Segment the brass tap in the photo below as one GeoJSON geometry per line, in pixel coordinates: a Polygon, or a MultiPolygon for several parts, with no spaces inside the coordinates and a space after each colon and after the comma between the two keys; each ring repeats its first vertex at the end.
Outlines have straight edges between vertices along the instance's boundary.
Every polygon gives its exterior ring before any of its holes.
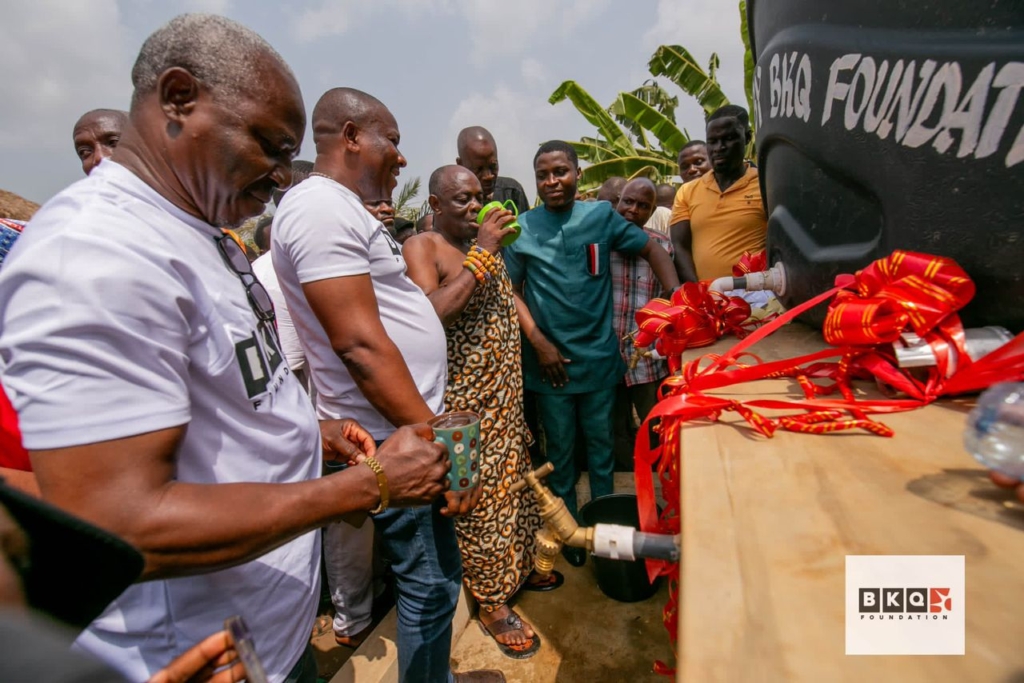
{"type": "Polygon", "coordinates": [[[641,360],[645,358],[652,358],[653,356],[652,352],[648,349],[647,350],[643,349],[635,348],[632,353],[629,360],[628,367],[629,370],[635,370],[641,360]]]}
{"type": "Polygon", "coordinates": [[[593,550],[593,527],[581,527],[569,512],[562,499],[554,495],[541,480],[554,471],[554,466],[549,462],[534,471],[528,473],[521,479],[513,483],[510,489],[510,493],[517,493],[529,486],[534,491],[540,508],[539,513],[545,524],[536,534],[535,569],[541,576],[548,576],[553,568],[554,562],[563,544],[588,550],[593,550]]]}

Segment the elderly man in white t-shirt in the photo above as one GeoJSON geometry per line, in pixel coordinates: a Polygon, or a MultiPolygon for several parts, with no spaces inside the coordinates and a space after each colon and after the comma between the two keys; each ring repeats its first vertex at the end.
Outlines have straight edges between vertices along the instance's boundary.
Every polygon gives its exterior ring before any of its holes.
{"type": "MultiPolygon", "coordinates": [[[[448,351],[443,326],[423,292],[407,277],[401,249],[383,225],[366,211],[364,203],[390,196],[405,160],[398,149],[399,131],[395,119],[383,104],[366,93],[347,88],[335,88],[322,95],[312,114],[317,157],[311,177],[287,195],[276,214],[272,234],[274,264],[317,389],[317,412],[322,418],[349,414],[363,423],[377,441],[389,436],[397,426],[422,422],[443,411],[448,351]]],[[[399,677],[403,682],[504,681],[500,673],[482,671],[452,674],[449,669],[451,625],[461,585],[461,561],[451,515],[467,513],[478,501],[479,489],[469,494],[448,492],[446,505],[389,511],[374,517],[397,583],[399,677]]]]}
{"type": "MultiPolygon", "coordinates": [[[[134,66],[130,124],[112,157],[41,209],[4,264],[0,280],[0,361],[3,385],[19,415],[22,431],[44,498],[136,545],[145,557],[144,581],[129,588],[79,638],[78,645],[119,668],[130,680],[143,681],[236,614],[245,618],[271,682],[316,681],[316,667],[307,645],[317,601],[319,547],[317,529],[348,514],[393,505],[422,505],[444,492],[448,460],[427,426],[402,431],[377,449],[369,435],[352,420],[320,422],[282,358],[269,301],[239,247],[219,229],[261,212],[273,189],[290,183],[290,162],[301,142],[306,122],[298,83],[285,63],[261,37],[230,20],[209,15],[183,15],[148,37],[134,66]],[[319,478],[324,450],[358,463],[341,473],[319,478]]],[[[74,581],[75,557],[68,557],[68,580],[74,581]]]]}

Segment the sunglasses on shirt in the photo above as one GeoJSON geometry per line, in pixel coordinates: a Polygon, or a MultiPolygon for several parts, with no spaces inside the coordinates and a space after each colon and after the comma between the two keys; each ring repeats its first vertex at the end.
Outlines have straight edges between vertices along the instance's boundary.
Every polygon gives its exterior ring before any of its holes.
{"type": "Polygon", "coordinates": [[[223,234],[214,238],[222,256],[225,261],[243,283],[250,306],[256,316],[261,322],[275,324],[275,315],[273,303],[268,292],[255,276],[245,252],[230,235],[223,234]]]}

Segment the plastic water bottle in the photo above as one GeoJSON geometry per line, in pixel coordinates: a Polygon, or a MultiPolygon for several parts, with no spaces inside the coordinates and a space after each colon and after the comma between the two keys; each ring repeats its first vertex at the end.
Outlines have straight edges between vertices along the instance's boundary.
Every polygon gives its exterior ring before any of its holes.
{"type": "Polygon", "coordinates": [[[964,444],[968,451],[985,467],[1018,479],[1024,479],[1024,382],[996,384],[980,395],[976,406],[969,414],[964,435],[964,444]]]}

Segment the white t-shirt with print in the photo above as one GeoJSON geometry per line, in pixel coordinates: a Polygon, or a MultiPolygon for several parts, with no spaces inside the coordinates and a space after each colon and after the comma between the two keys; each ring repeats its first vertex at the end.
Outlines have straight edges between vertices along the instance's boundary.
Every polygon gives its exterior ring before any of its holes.
{"type": "MultiPolygon", "coordinates": [[[[314,175],[288,192],[275,214],[271,236],[274,266],[308,362],[317,392],[317,411],[322,418],[354,417],[378,440],[385,438],[396,429],[367,401],[335,351],[302,292],[302,284],[331,278],[370,274],[383,327],[401,353],[421,395],[435,415],[442,412],[447,375],[447,357],[445,332],[433,307],[418,286],[408,278],[401,249],[381,223],[368,212],[355,193],[332,180],[314,175]]],[[[336,304],[344,309],[345,301],[336,304]]]]}
{"type": "MultiPolygon", "coordinates": [[[[18,413],[25,445],[30,449],[51,449],[93,443],[188,425],[176,454],[176,480],[207,484],[242,482],[281,483],[305,481],[320,476],[320,438],[315,413],[288,368],[271,331],[258,324],[240,279],[226,264],[214,241],[221,232],[171,205],[127,169],[108,160],[87,177],[57,195],[39,211],[6,260],[0,279],[0,360],[3,384],[18,413]]],[[[303,653],[317,605],[319,534],[311,531],[253,561],[212,573],[136,584],[128,588],[77,640],[79,646],[118,668],[131,680],[144,681],[194,644],[222,628],[225,617],[241,614],[253,632],[256,648],[273,681],[281,681],[303,653]]],[[[74,557],[68,557],[68,581],[74,581],[74,557]]]]}
{"type": "Polygon", "coordinates": [[[306,364],[304,352],[298,339],[292,319],[274,269],[272,258],[272,254],[268,251],[255,260],[252,264],[252,269],[269,294],[273,302],[275,309],[277,329],[283,352],[290,368],[295,372],[304,369],[306,364]]]}

